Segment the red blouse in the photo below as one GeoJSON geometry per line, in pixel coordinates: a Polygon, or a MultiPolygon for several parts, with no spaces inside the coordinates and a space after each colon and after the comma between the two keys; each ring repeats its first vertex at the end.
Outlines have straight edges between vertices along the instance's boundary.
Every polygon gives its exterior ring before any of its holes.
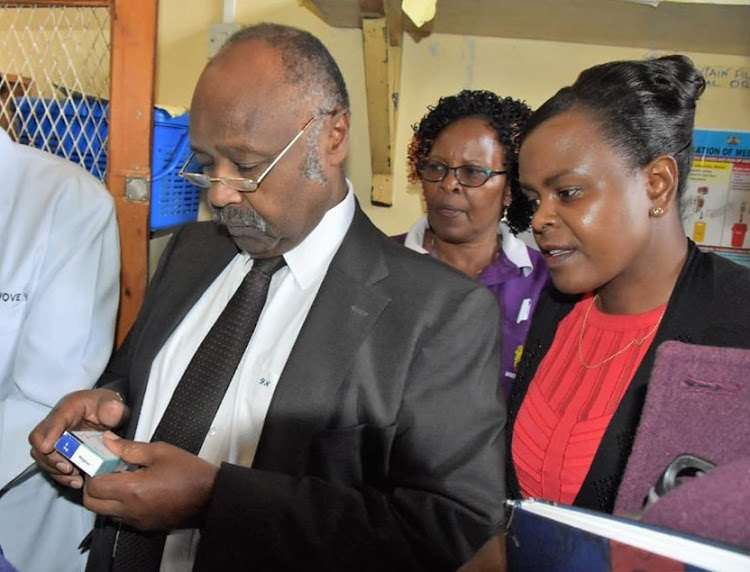
{"type": "Polygon", "coordinates": [[[597,308],[591,295],[584,297],[560,323],[551,347],[541,362],[521,406],[513,429],[512,456],[523,497],[542,498],[572,504],[582,485],[607,427],[635,373],[649,347],[667,304],[644,313],[633,315],[606,315],[597,308]]]}

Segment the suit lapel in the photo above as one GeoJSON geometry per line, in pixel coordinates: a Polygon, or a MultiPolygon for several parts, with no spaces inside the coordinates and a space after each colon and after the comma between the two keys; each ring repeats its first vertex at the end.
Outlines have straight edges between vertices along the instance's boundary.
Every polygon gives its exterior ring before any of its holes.
{"type": "Polygon", "coordinates": [[[336,394],[362,343],[391,299],[373,290],[372,285],[386,276],[388,272],[381,248],[382,236],[357,206],[352,224],[330,267],[296,341],[280,379],[267,415],[254,464],[257,467],[295,472],[306,459],[306,438],[325,428],[337,405],[336,394]]]}

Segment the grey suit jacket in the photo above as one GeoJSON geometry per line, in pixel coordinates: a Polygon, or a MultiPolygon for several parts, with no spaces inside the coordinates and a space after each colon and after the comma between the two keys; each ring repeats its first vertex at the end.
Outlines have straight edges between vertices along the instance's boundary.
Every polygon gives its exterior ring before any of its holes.
{"type": "MultiPolygon", "coordinates": [[[[315,569],[336,570],[453,569],[470,556],[502,522],[504,405],[497,382],[499,369],[499,309],[490,291],[444,265],[398,246],[377,230],[357,206],[352,225],[334,259],[293,348],[272,399],[252,469],[223,463],[203,528],[195,570],[284,570],[315,569]]],[[[134,413],[124,435],[133,436],[152,361],[171,332],[237,251],[233,241],[210,222],[182,227],[165,251],[136,323],[100,382],[126,395],[134,413]]],[[[111,554],[111,541],[99,530],[88,569],[107,570],[102,554],[111,554]]]]}

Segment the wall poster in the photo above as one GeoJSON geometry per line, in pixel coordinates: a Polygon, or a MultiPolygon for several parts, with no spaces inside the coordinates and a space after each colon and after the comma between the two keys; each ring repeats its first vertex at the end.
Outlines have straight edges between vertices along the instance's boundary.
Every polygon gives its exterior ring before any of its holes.
{"type": "Polygon", "coordinates": [[[704,250],[713,251],[750,268],[750,233],[747,228],[750,223],[750,132],[706,130],[694,130],[695,154],[683,201],[683,223],[686,234],[704,250]]]}

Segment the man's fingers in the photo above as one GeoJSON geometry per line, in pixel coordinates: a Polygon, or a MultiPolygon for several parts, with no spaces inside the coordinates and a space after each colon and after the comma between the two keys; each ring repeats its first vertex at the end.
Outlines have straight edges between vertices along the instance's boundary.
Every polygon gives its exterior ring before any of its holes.
{"type": "MultiPolygon", "coordinates": [[[[81,477],[80,470],[62,455],[56,452],[50,455],[43,455],[32,449],[31,455],[40,467],[53,478],[59,482],[68,486],[74,486],[74,488],[81,488],[78,486],[68,484],[71,477],[81,477]]],[[[78,482],[79,478],[74,480],[78,482]]]]}
{"type": "Polygon", "coordinates": [[[53,453],[56,441],[65,429],[65,419],[63,418],[48,416],[35,427],[29,435],[28,440],[33,449],[35,449],[42,453],[47,454],[53,453]]]}
{"type": "Polygon", "coordinates": [[[209,501],[218,470],[216,466],[172,445],[160,442],[154,443],[134,442],[107,432],[103,438],[104,445],[124,461],[137,468],[133,470],[100,475],[85,480],[84,503],[87,508],[101,514],[114,517],[125,523],[143,530],[161,530],[200,523],[203,512],[209,501]]]}
{"type": "Polygon", "coordinates": [[[131,441],[120,437],[109,431],[103,434],[103,441],[106,447],[128,464],[138,466],[147,466],[152,464],[154,444],[131,441]]]}
{"type": "Polygon", "coordinates": [[[145,505],[147,516],[150,509],[150,503],[143,500],[142,495],[148,490],[148,486],[144,486],[144,481],[139,471],[127,471],[105,474],[86,480],[83,501],[85,507],[98,514],[105,515],[130,525],[140,528],[145,527],[141,521],[145,505]]]}
{"type": "Polygon", "coordinates": [[[84,489],[83,502],[84,506],[95,513],[105,515],[120,520],[125,512],[123,502],[119,499],[110,497],[112,490],[107,484],[107,481],[116,475],[104,475],[88,480],[84,489]]]}
{"type": "MultiPolygon", "coordinates": [[[[29,441],[32,447],[45,454],[53,453],[55,442],[66,429],[90,426],[94,428],[101,426],[98,416],[99,404],[111,401],[120,402],[118,394],[110,390],[83,390],[69,394],[60,400],[49,413],[32,431],[29,436],[29,441]]],[[[110,406],[106,406],[108,421],[112,421],[114,416],[119,422],[124,416],[124,406],[120,403],[115,410],[110,406]]]]}
{"type": "Polygon", "coordinates": [[[125,420],[128,410],[124,403],[117,397],[113,398],[105,398],[100,401],[97,411],[98,420],[101,425],[111,428],[116,428],[125,420]]]}
{"type": "Polygon", "coordinates": [[[58,483],[64,486],[76,489],[82,488],[84,484],[84,480],[83,476],[79,473],[74,474],[70,475],[64,475],[60,474],[50,473],[49,477],[56,481],[58,483]]]}

